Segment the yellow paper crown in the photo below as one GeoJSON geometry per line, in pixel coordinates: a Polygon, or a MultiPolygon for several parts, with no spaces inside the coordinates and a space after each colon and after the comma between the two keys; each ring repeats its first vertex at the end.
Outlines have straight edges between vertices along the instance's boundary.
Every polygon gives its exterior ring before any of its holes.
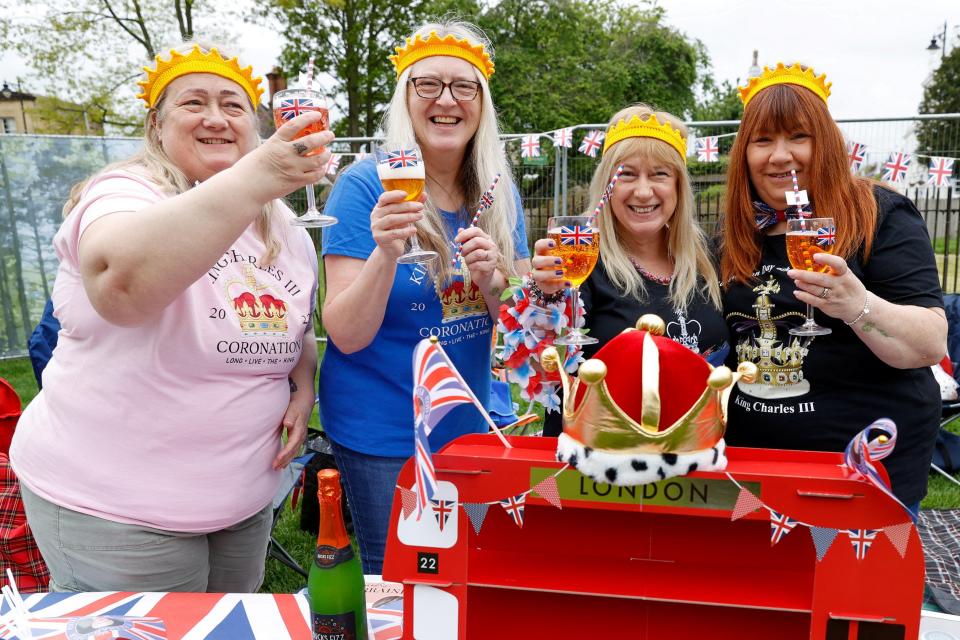
{"type": "Polygon", "coordinates": [[[686,162],[686,151],[687,147],[686,140],[679,131],[666,122],[661,123],[654,113],[643,119],[636,115],[627,120],[622,118],[609,129],[606,136],[603,149],[604,153],[614,144],[626,138],[635,137],[648,137],[661,140],[671,145],[686,162]]]}
{"type": "Polygon", "coordinates": [[[164,61],[159,54],[156,58],[156,68],[142,67],[147,74],[146,80],[138,82],[143,92],[137,96],[145,101],[148,108],[154,107],[162,92],[170,82],[181,76],[193,73],[209,73],[221,76],[240,85],[250,98],[252,105],[256,108],[264,91],[260,86],[262,78],[252,76],[252,66],[241,68],[236,57],[226,60],[214,47],[205,55],[198,45],[189,54],[185,55],[173,50],[169,50],[170,60],[164,61]]]}
{"type": "Polygon", "coordinates": [[[425,40],[420,34],[406,39],[406,46],[395,48],[397,53],[388,57],[394,65],[398,77],[406,69],[418,61],[428,57],[437,56],[449,56],[461,58],[476,67],[488,81],[494,70],[494,63],[482,44],[473,44],[469,40],[457,38],[454,34],[449,34],[441,39],[435,31],[431,31],[425,40]]]}
{"type": "Polygon", "coordinates": [[[762,74],[758,77],[750,78],[746,86],[738,88],[740,98],[745,107],[753,97],[763,89],[778,84],[792,84],[801,86],[811,91],[819,97],[826,103],[831,91],[832,83],[827,83],[825,73],[817,77],[811,68],[802,69],[800,63],[794,63],[789,69],[782,62],[778,62],[776,68],[772,70],[765,66],[762,74]]]}

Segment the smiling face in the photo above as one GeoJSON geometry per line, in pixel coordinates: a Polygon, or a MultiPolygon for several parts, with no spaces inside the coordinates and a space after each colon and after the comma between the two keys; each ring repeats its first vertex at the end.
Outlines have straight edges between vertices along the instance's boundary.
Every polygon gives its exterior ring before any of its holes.
{"type": "MultiPolygon", "coordinates": [[[[663,233],[674,214],[678,203],[678,178],[676,168],[669,163],[661,162],[643,153],[634,153],[622,159],[624,170],[611,195],[610,204],[620,230],[625,237],[637,241],[645,241],[663,233]]],[[[656,142],[669,148],[666,143],[656,142]]],[[[677,153],[670,148],[671,153],[677,153]]]]}
{"type": "Polygon", "coordinates": [[[168,157],[187,177],[190,182],[204,180],[236,163],[241,157],[255,148],[258,141],[253,111],[248,98],[239,85],[218,75],[202,73],[191,73],[173,80],[167,87],[158,118],[158,132],[162,148],[168,157]]]}
{"type": "MultiPolygon", "coordinates": [[[[411,82],[407,84],[407,104],[414,131],[420,146],[426,154],[462,154],[479,127],[483,97],[479,94],[471,101],[458,101],[453,98],[450,87],[445,87],[438,98],[420,98],[411,82]]],[[[410,78],[432,78],[447,83],[459,80],[478,81],[478,71],[468,62],[460,58],[448,56],[432,56],[419,61],[410,68],[410,78]]]]}
{"type": "Polygon", "coordinates": [[[786,192],[793,190],[791,169],[796,171],[800,190],[807,189],[811,200],[812,194],[807,186],[813,148],[813,138],[805,129],[799,128],[793,131],[780,131],[775,133],[760,131],[749,140],[746,151],[746,159],[751,183],[759,197],[767,204],[778,210],[783,210],[787,207],[786,192]]]}

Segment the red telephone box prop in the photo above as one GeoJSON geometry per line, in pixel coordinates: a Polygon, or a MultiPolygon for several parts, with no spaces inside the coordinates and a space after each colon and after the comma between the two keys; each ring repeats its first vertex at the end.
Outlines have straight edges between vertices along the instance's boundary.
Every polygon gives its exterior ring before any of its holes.
{"type": "Polygon", "coordinates": [[[9,448],[17,422],[21,414],[21,403],[18,395],[11,385],[4,379],[0,377],[0,453],[6,454],[9,452],[9,448]]]}
{"type": "Polygon", "coordinates": [[[917,639],[925,569],[920,539],[903,508],[873,485],[852,477],[840,454],[729,448],[727,472],[697,472],[648,485],[622,488],[595,482],[556,461],[553,438],[513,437],[508,450],[492,435],[467,435],[452,442],[434,456],[441,497],[419,517],[404,517],[401,495],[414,485],[414,462],[409,460],[398,479],[383,571],[384,579],[404,583],[404,638],[538,638],[559,637],[681,639],[685,638],[872,639],[917,639]],[[463,505],[494,502],[529,490],[555,473],[561,509],[534,492],[527,494],[521,528],[499,504],[491,504],[477,533],[463,505]],[[770,511],[762,508],[736,520],[730,520],[741,488],[749,489],[768,508],[802,522],[772,545],[770,511]],[[860,560],[845,530],[884,530],[896,524],[902,533],[899,552],[891,537],[878,534],[860,560]],[[840,530],[820,562],[811,536],[818,528],[840,530]]]}

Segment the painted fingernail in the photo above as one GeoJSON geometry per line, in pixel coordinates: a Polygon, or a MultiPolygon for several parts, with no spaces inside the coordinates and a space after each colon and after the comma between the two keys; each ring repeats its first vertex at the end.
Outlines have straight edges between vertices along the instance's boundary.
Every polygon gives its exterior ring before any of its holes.
{"type": "Polygon", "coordinates": [[[555,247],[556,246],[555,241],[551,240],[550,239],[547,243],[547,246],[551,248],[555,247]]]}
{"type": "Polygon", "coordinates": [[[563,264],[562,263],[562,259],[561,258],[557,258],[554,260],[554,264],[559,265],[563,264]]]}
{"type": "Polygon", "coordinates": [[[555,273],[555,275],[562,276],[564,272],[561,270],[556,270],[555,273]]]}
{"type": "Polygon", "coordinates": [[[564,284],[564,286],[568,288],[572,287],[572,283],[568,281],[565,281],[564,284]]]}

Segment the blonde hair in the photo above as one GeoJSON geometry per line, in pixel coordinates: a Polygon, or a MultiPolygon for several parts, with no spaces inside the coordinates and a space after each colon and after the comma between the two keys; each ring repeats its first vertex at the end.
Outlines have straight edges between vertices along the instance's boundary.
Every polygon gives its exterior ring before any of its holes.
{"type": "MultiPolygon", "coordinates": [[[[167,91],[165,87],[154,106],[148,110],[144,124],[144,147],[129,158],[110,164],[92,176],[73,186],[63,209],[63,217],[67,216],[78,203],[85,188],[96,177],[120,169],[125,169],[144,175],[157,184],[161,191],[172,196],[184,193],[192,187],[187,177],[171,160],[162,147],[159,133],[165,110],[167,91]]],[[[264,205],[257,220],[257,232],[266,249],[266,254],[260,258],[265,265],[272,263],[281,252],[281,244],[273,232],[273,222],[282,220],[284,214],[276,199],[264,205]]],[[[226,58],[234,57],[224,47],[195,41],[189,41],[170,49],[185,55],[198,46],[205,54],[215,47],[226,58]]],[[[255,131],[257,126],[256,105],[251,104],[245,90],[243,93],[252,109],[251,118],[255,131]]]]}
{"type": "MultiPolygon", "coordinates": [[[[646,137],[630,137],[617,142],[604,153],[591,181],[589,203],[597,203],[619,165],[629,158],[638,155],[648,163],[670,167],[676,177],[677,206],[667,226],[667,251],[674,261],[674,274],[669,287],[670,302],[674,307],[685,311],[698,291],[717,309],[721,307],[719,281],[704,233],[695,219],[692,187],[684,160],[672,146],[658,139],[646,137]],[[698,283],[698,277],[703,279],[703,283],[698,283]]],[[[644,279],[630,261],[624,242],[623,231],[612,212],[608,211],[598,216],[604,267],[612,283],[625,294],[641,301],[646,301],[648,295],[644,279]]],[[[637,104],[621,110],[611,118],[608,129],[621,119],[629,120],[633,116],[645,119],[654,114],[661,122],[668,122],[687,138],[687,128],[680,120],[668,113],[654,110],[645,104],[637,104]]]]}
{"type": "MultiPolygon", "coordinates": [[[[500,175],[493,206],[481,215],[478,226],[492,237],[500,252],[499,268],[506,275],[515,275],[513,233],[517,218],[522,212],[515,209],[515,187],[507,161],[499,140],[500,129],[486,78],[474,67],[476,80],[481,86],[480,98],[482,102],[479,126],[473,138],[468,142],[464,159],[458,174],[458,184],[463,194],[465,207],[471,213],[483,191],[488,187],[496,174],[500,175]]],[[[416,139],[407,103],[410,67],[400,75],[383,120],[386,146],[398,146],[416,139]]],[[[442,220],[436,207],[428,200],[424,209],[425,217],[419,224],[418,236],[422,246],[439,253],[440,257],[430,265],[431,275],[440,275],[444,281],[452,275],[452,248],[446,234],[442,220]]],[[[427,36],[434,30],[441,38],[450,34],[482,45],[492,57],[492,47],[485,35],[474,25],[460,20],[423,24],[413,34],[427,36]]]]}

